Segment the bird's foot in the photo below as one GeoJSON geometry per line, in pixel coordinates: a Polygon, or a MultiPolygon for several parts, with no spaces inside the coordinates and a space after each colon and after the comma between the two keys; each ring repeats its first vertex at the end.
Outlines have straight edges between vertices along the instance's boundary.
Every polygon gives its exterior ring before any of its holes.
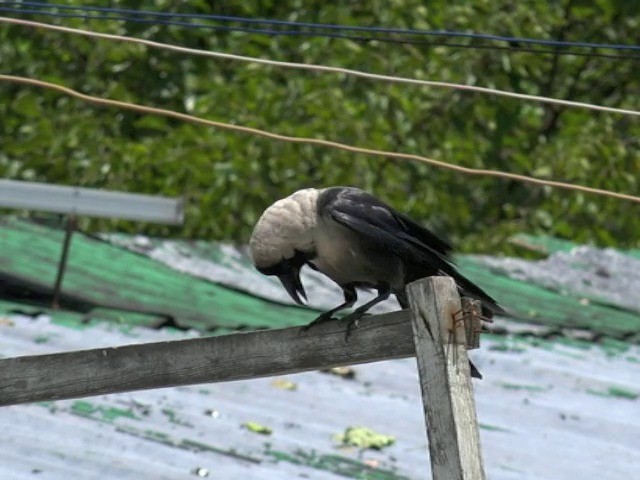
{"type": "Polygon", "coordinates": [[[320,315],[314,320],[308,324],[302,327],[301,326],[301,331],[304,332],[308,331],[312,326],[329,321],[337,319],[333,317],[333,312],[329,311],[325,312],[320,315]]]}

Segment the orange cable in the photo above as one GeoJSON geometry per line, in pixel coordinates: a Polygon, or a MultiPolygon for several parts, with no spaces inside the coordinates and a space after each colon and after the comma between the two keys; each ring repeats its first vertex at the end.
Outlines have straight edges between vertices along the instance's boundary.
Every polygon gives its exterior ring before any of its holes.
{"type": "Polygon", "coordinates": [[[210,120],[174,111],[125,102],[87,95],[63,86],[30,78],[6,75],[0,75],[0,81],[8,82],[50,89],[85,101],[89,103],[102,106],[117,107],[141,113],[157,115],[173,118],[192,123],[260,136],[276,140],[302,144],[308,144],[334,148],[351,152],[399,159],[419,161],[434,166],[470,175],[479,175],[510,179],[526,183],[553,187],[606,196],[640,203],[640,197],[628,194],[557,181],[540,179],[528,176],[494,170],[464,167],[414,154],[401,153],[358,147],[332,141],[312,138],[287,136],[249,127],[210,120]]]}

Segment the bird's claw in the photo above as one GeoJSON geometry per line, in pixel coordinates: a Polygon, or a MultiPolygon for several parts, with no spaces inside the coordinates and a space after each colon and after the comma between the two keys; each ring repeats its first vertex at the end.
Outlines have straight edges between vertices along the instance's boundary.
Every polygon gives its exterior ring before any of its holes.
{"type": "Polygon", "coordinates": [[[357,310],[341,318],[333,317],[330,312],[326,312],[320,315],[314,320],[308,324],[301,327],[300,331],[305,332],[315,325],[329,321],[347,321],[347,327],[345,331],[345,341],[348,341],[352,331],[358,327],[358,322],[362,317],[371,315],[367,312],[359,312],[357,310]]]}
{"type": "Polygon", "coordinates": [[[323,323],[328,321],[337,320],[336,318],[331,315],[332,314],[327,315],[328,312],[325,312],[317,317],[317,318],[308,324],[304,326],[301,327],[301,331],[305,332],[309,330],[311,327],[320,323],[323,323]]]}
{"type": "Polygon", "coordinates": [[[359,319],[355,318],[357,319],[348,320],[347,326],[345,332],[345,342],[348,342],[350,336],[352,331],[357,328],[358,328],[359,319]]]}
{"type": "Polygon", "coordinates": [[[345,342],[347,342],[351,334],[354,329],[358,328],[359,324],[359,320],[363,317],[369,315],[368,313],[364,312],[358,312],[357,310],[352,313],[342,318],[341,321],[346,321],[347,323],[345,334],[345,342]]]}

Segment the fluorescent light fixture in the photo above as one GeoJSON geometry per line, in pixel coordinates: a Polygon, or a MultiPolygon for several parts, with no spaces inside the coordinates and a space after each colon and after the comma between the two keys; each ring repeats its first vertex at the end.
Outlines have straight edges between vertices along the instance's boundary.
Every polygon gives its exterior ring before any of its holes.
{"type": "Polygon", "coordinates": [[[98,217],[124,219],[156,223],[175,224],[180,224],[184,221],[183,199],[139,194],[133,194],[87,188],[63,186],[32,182],[5,180],[0,180],[0,207],[34,210],[98,217]]]}

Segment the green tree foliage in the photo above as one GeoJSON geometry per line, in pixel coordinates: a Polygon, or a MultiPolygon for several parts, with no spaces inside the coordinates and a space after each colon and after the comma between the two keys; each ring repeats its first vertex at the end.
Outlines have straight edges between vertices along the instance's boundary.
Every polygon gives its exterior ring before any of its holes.
{"type": "MultiPolygon", "coordinates": [[[[468,252],[505,250],[506,238],[516,232],[545,233],[578,241],[620,246],[640,245],[640,207],[628,202],[490,178],[466,176],[417,163],[357,155],[332,149],[289,144],[110,108],[99,108],[51,91],[0,82],[0,176],[163,195],[183,195],[187,198],[186,224],[178,228],[90,220],[86,228],[116,228],[156,234],[245,241],[261,211],[274,200],[304,186],[355,185],[371,191],[443,233],[468,252]]],[[[164,108],[289,135],[317,137],[366,147],[418,154],[465,166],[497,169],[635,194],[640,194],[640,119],[633,117],[567,108],[460,91],[384,83],[335,74],[316,73],[180,54],[120,42],[91,39],[64,33],[0,24],[0,65],[4,73],[55,82],[89,94],[164,108]]],[[[515,50],[523,45],[460,38],[447,41],[476,47],[466,48],[439,45],[445,38],[415,37],[432,45],[293,36],[271,36],[108,20],[56,19],[42,15],[30,19],[204,49],[279,60],[324,64],[380,73],[467,84],[640,110],[640,59],[565,55],[553,47],[537,47],[535,53],[515,50]]],[[[639,41],[640,14],[635,1],[616,0],[543,2],[440,0],[405,0],[362,2],[287,1],[233,2],[159,0],[140,2],[113,0],[110,6],[170,12],[208,13],[309,22],[490,33],[498,35],[633,45],[639,41]]],[[[581,49],[584,54],[616,52],[581,49]]]]}

